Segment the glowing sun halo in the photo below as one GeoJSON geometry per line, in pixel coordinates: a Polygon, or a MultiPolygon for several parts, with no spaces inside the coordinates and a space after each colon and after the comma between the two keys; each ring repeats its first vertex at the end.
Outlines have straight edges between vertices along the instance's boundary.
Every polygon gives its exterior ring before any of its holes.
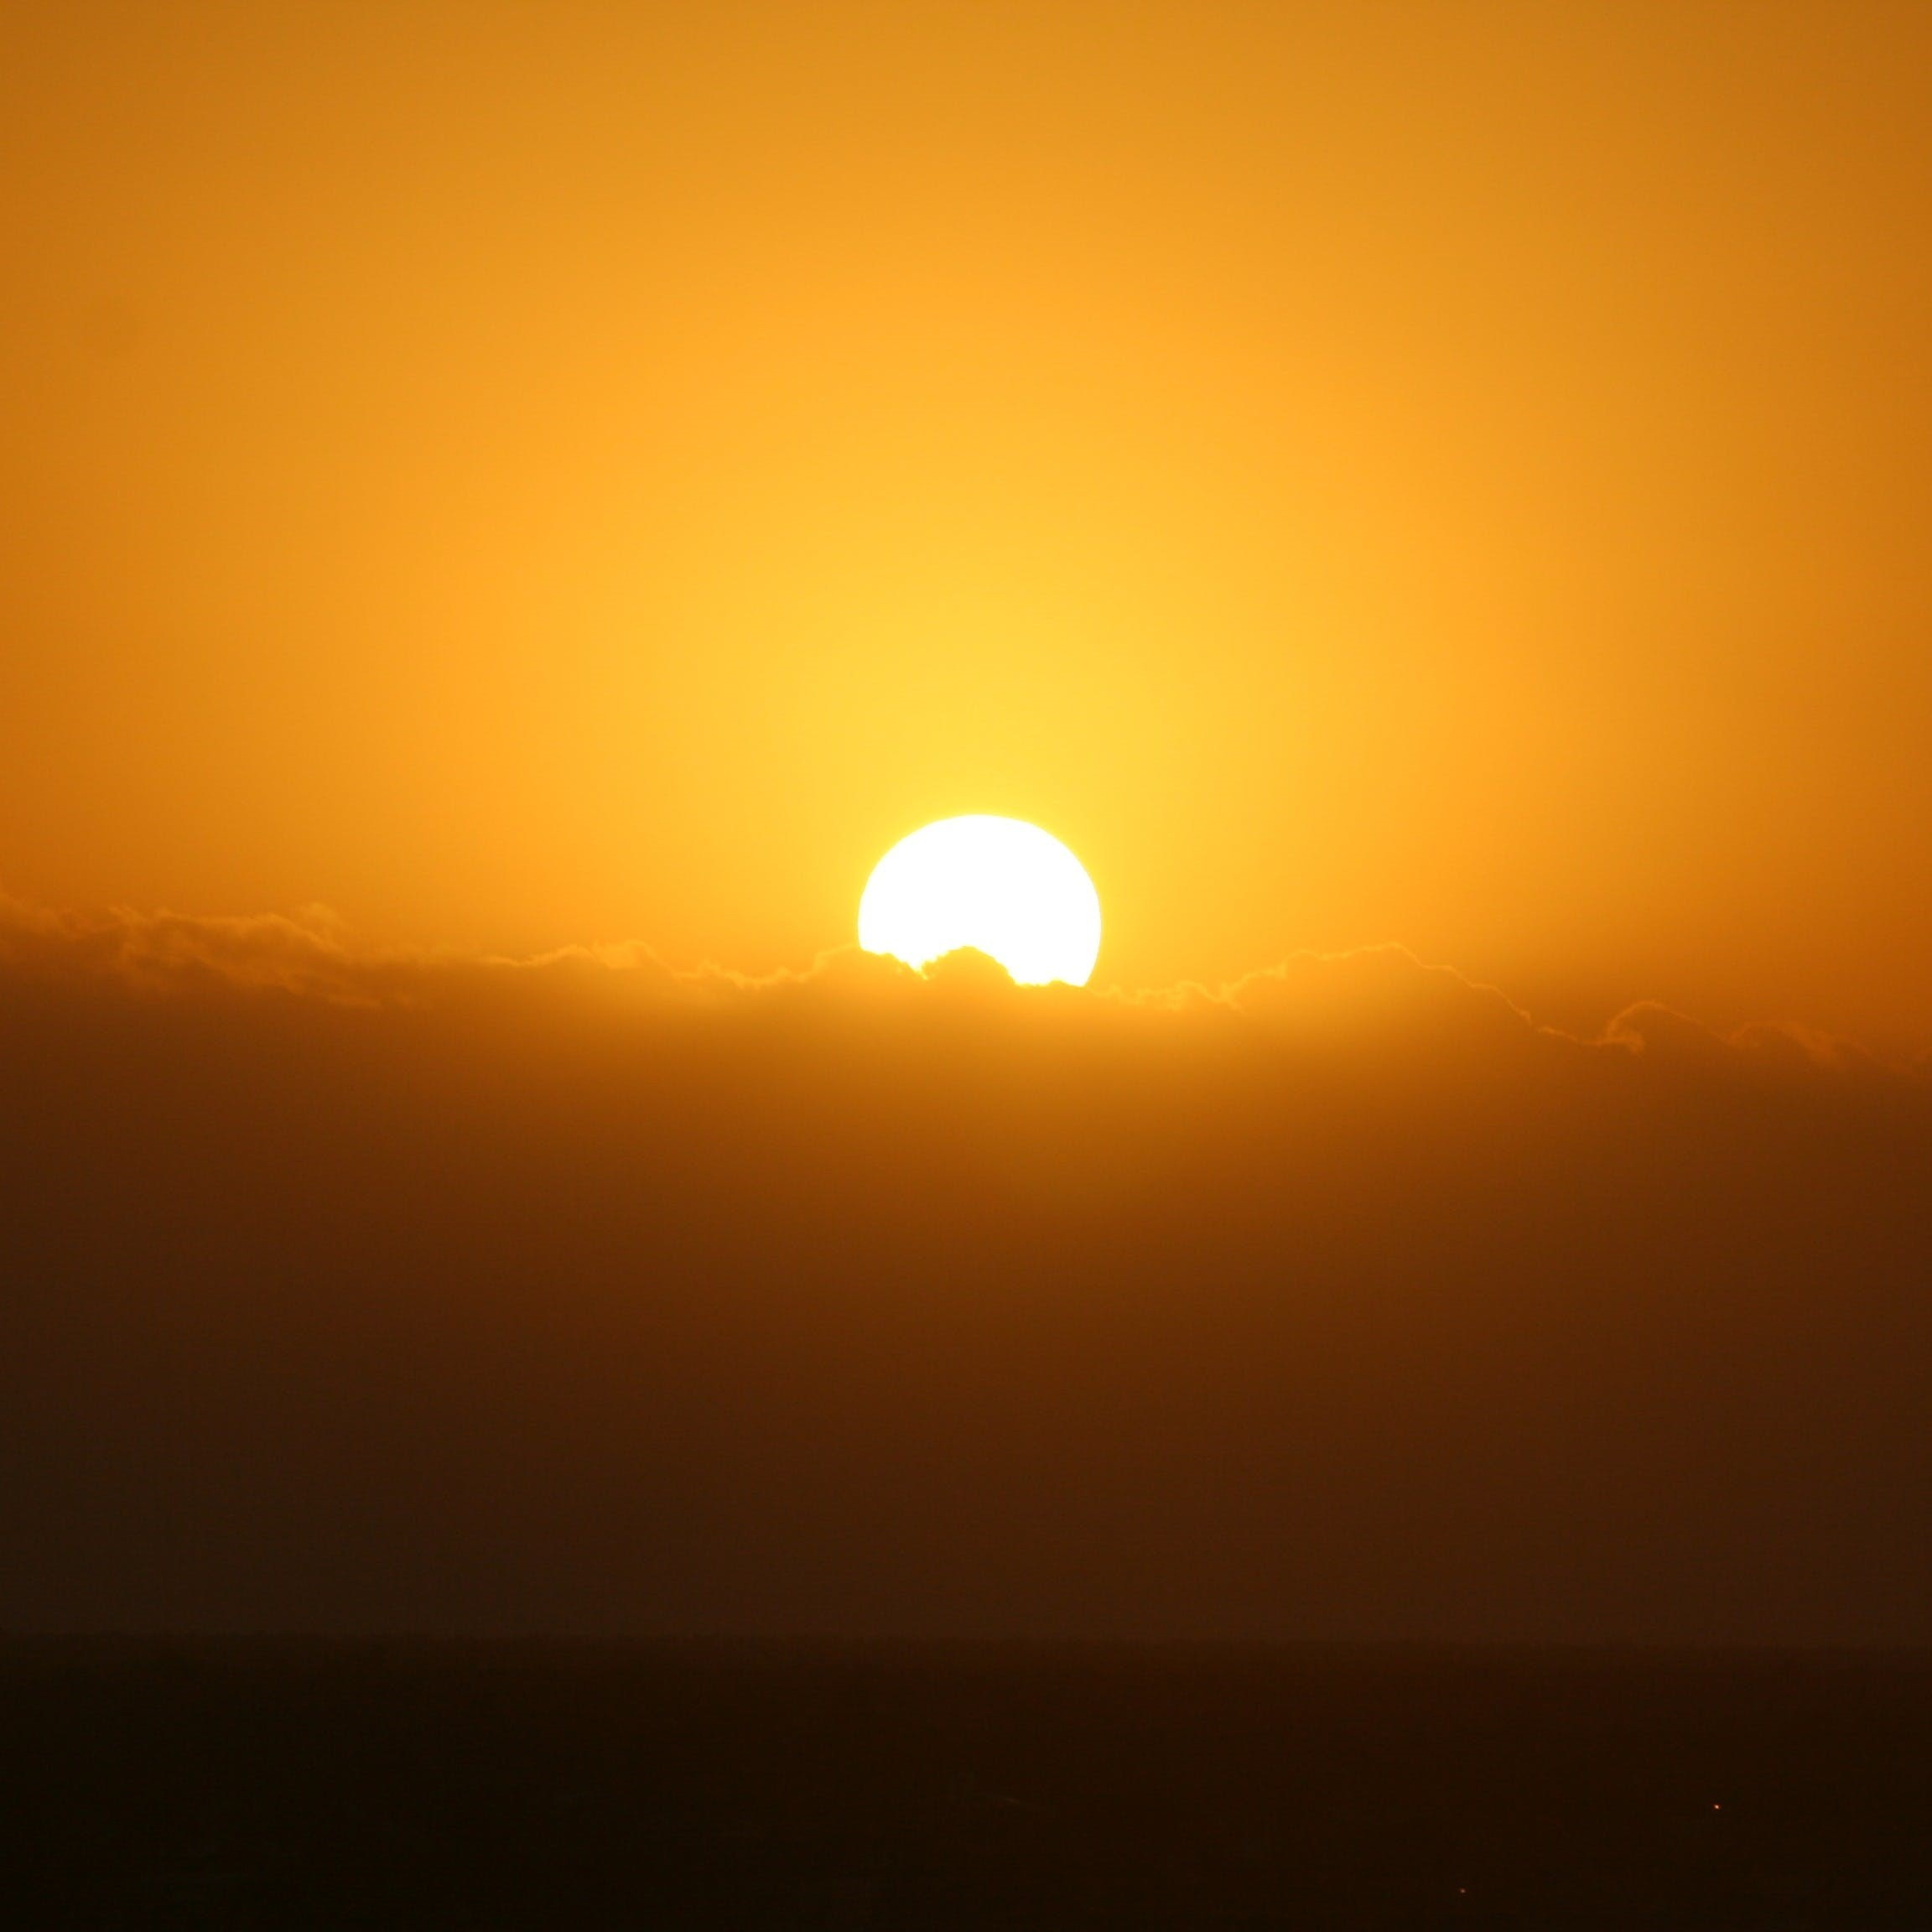
{"type": "Polygon", "coordinates": [[[859,911],[859,944],[867,951],[890,954],[917,969],[962,947],[973,947],[996,959],[1017,983],[1036,985],[1057,980],[1083,985],[1093,970],[1101,937],[1098,896],[1078,859],[1057,839],[1031,823],[999,816],[970,815],[935,822],[901,839],[877,863],[865,889],[859,911]]]}

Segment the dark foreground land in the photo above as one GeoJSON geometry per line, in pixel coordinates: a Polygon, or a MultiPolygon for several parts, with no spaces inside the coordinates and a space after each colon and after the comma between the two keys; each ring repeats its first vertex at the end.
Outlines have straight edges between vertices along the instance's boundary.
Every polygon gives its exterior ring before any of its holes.
{"type": "Polygon", "coordinates": [[[1932,1927],[1932,1658],[1676,1656],[1485,1652],[673,1646],[18,1643],[0,1648],[0,1892],[8,1924],[49,1926],[1100,1927],[1932,1927]]]}

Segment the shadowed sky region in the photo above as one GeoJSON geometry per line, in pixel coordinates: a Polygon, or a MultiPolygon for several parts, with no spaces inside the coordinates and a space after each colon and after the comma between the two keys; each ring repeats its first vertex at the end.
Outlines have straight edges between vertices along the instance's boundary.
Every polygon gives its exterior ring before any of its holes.
{"type": "Polygon", "coordinates": [[[1898,1641],[1930,1636],[1932,1092],[1923,1072],[1778,1028],[1723,1038],[1661,1007],[1633,1009],[1595,1041],[1536,1028],[1501,995],[1392,948],[1296,959],[1223,989],[1137,997],[1014,986],[973,954],[918,976],[852,951],[770,980],[670,972],[640,949],[511,961],[360,951],[337,930],[286,921],[55,916],[9,904],[0,926],[1,1230],[12,1264],[0,1336],[0,1612],[8,1626],[1898,1641]]]}

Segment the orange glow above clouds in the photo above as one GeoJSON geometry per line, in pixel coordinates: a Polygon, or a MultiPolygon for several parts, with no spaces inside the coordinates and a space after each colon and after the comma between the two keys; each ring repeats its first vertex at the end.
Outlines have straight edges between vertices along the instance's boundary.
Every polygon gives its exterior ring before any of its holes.
{"type": "Polygon", "coordinates": [[[1915,8],[1301,8],[1056,6],[9,9],[0,33],[0,345],[13,376],[0,444],[0,886],[38,902],[238,912],[323,902],[378,938],[520,950],[635,937],[678,959],[766,971],[843,940],[869,865],[910,824],[977,811],[1049,824],[1087,860],[1109,911],[1101,983],[1223,979],[1294,952],[1396,941],[1509,988],[1541,1016],[1588,1029],[1632,997],[1662,996],[1720,1023],[1792,1017],[1916,1047],[1932,1032],[1932,28],[1915,8]]]}

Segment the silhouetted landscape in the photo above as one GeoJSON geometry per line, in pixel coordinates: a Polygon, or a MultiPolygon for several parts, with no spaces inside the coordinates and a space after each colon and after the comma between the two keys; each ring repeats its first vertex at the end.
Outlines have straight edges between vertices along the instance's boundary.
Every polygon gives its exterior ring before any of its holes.
{"type": "Polygon", "coordinates": [[[0,1719],[7,1732],[2,1884],[28,1923],[48,1926],[1363,1927],[1909,1928],[1932,1918],[1932,1657],[1398,1649],[16,1642],[0,1653],[0,1719]]]}

